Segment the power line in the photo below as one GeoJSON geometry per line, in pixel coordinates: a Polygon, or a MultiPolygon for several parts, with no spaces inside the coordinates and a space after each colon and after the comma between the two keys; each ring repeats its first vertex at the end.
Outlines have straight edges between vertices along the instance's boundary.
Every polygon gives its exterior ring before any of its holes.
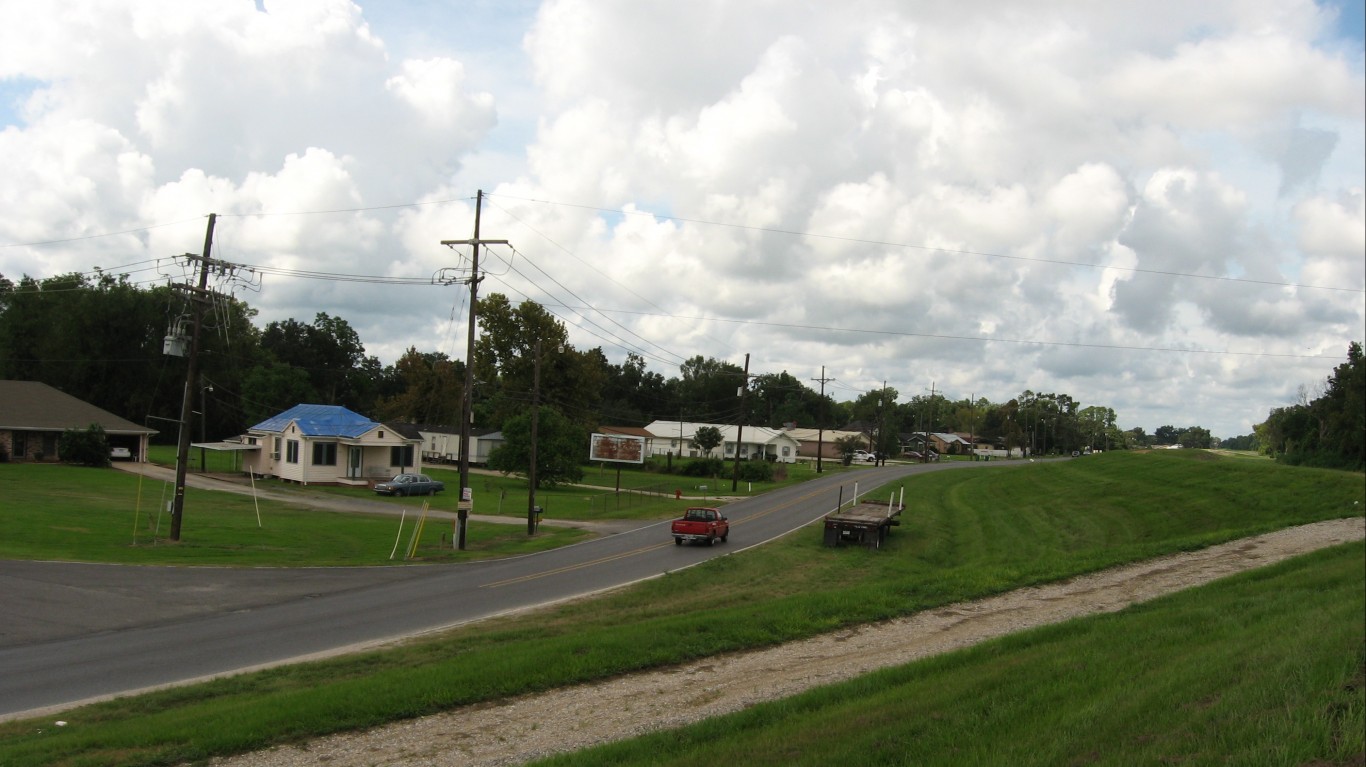
{"type": "Polygon", "coordinates": [[[20,243],[0,244],[0,249],[24,247],[36,247],[57,244],[61,244],[149,231],[155,229],[179,225],[193,221],[198,221],[205,217],[197,217],[168,223],[154,224],[130,229],[79,236],[75,237],[20,243]]]}
{"type": "Polygon", "coordinates": [[[800,330],[852,333],[887,336],[1017,344],[1132,351],[1152,351],[1199,354],[1222,356],[1237,356],[1326,360],[1347,359],[1334,355],[1314,355],[1204,350],[1203,349],[1068,342],[924,333],[837,327],[713,317],[696,317],[680,315],[655,315],[645,312],[615,309],[596,309],[596,311],[649,316],[663,316],[673,318],[800,330]]]}
{"type": "Polygon", "coordinates": [[[634,215],[649,216],[656,219],[815,239],[946,253],[1067,266],[1157,275],[1291,288],[1364,293],[1366,289],[1346,287],[1315,285],[1225,276],[1200,274],[1053,259],[904,243],[810,232],[713,221],[660,214],[647,211],[611,209],[579,204],[502,195],[497,195],[526,202],[575,208],[619,215],[634,215]]]}

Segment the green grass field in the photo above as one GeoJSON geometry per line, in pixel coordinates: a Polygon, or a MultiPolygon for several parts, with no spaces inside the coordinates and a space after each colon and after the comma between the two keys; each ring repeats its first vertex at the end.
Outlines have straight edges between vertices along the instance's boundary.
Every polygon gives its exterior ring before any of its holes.
{"type": "Polygon", "coordinates": [[[1366,660],[1361,623],[1366,610],[1365,547],[1352,543],[1111,614],[1087,618],[1017,634],[973,648],[879,672],[687,727],[536,762],[547,767],[626,765],[685,767],[724,764],[825,767],[831,765],[1017,765],[1300,765],[1361,764],[1366,752],[1366,660]]]}
{"type": "MultiPolygon", "coordinates": [[[[478,624],[405,647],[251,674],[65,712],[70,725],[58,732],[35,721],[0,724],[0,765],[166,764],[252,749],[648,668],[685,663],[722,652],[764,646],[1129,562],[1322,519],[1361,516],[1365,487],[1360,474],[1296,468],[1185,451],[1147,454],[1111,453],[1075,461],[927,474],[907,483],[908,510],[883,551],[824,547],[814,526],[772,544],[586,601],[478,624]]],[[[1294,592],[1264,574],[1245,576],[1236,594],[1215,586],[1191,592],[1194,608],[1169,600],[1093,621],[1096,628],[1050,629],[928,662],[773,707],[760,725],[789,711],[813,710],[813,732],[829,735],[840,711],[816,712],[844,700],[862,726],[857,738],[834,738],[824,764],[960,763],[992,763],[989,745],[1018,747],[1024,763],[1051,763],[1047,757],[1093,741],[1098,748],[1059,763],[1121,763],[1126,748],[1153,742],[1153,754],[1175,755],[1171,763],[1225,763],[1223,756],[1259,753],[1270,733],[1289,733],[1286,754],[1311,753],[1324,764],[1351,763],[1361,744],[1340,731],[1361,730],[1363,549],[1359,545],[1319,559],[1301,576],[1292,564],[1268,571],[1291,579],[1294,592]],[[1132,705],[1119,682],[1139,670],[1144,703],[1123,716],[1100,716],[1110,704],[1132,705]],[[897,716],[875,713],[891,705],[874,690],[902,685],[906,695],[922,694],[897,716]],[[1249,633],[1250,663],[1231,661],[1243,650],[1219,648],[1239,632],[1249,633]],[[1192,710],[1186,698],[1197,693],[1229,702],[1192,710]],[[938,744],[918,759],[902,759],[923,738],[938,744]],[[1228,692],[1222,680],[1240,674],[1247,694],[1228,692]],[[1059,671],[1085,671],[1076,689],[1059,671]],[[925,733],[907,728],[906,717],[927,721],[925,733]],[[1219,734],[1204,733],[1203,719],[1220,725],[1219,734]],[[1033,749],[1022,732],[1043,732],[1033,749]],[[999,727],[1003,734],[993,742],[981,732],[999,727]],[[1195,722],[1183,729],[1176,721],[1182,711],[1195,722]],[[1324,591],[1327,601],[1293,594],[1324,591]],[[1111,677],[1105,666],[1123,661],[1111,677]],[[945,693],[920,694],[943,684],[945,693]]],[[[727,755],[746,764],[782,760],[784,732],[769,739],[733,743],[727,755]]],[[[670,757],[685,765],[700,738],[684,732],[670,757]]],[[[1237,757],[1228,764],[1313,764],[1309,759],[1237,757]]],[[[758,724],[717,723],[718,742],[758,724]]]]}
{"type": "MultiPolygon", "coordinates": [[[[301,505],[262,500],[258,504],[249,496],[187,488],[181,541],[168,541],[170,518],[165,509],[171,495],[167,485],[115,470],[40,464],[0,464],[0,493],[8,513],[0,514],[0,557],[147,564],[264,566],[382,565],[404,562],[425,498],[394,499],[401,515],[327,512],[301,505]],[[399,554],[390,559],[397,543],[399,554]]],[[[470,524],[464,552],[451,546],[453,522],[428,514],[410,561],[445,562],[513,555],[551,548],[585,539],[589,534],[579,530],[542,526],[534,537],[526,534],[524,525],[470,524]]]]}

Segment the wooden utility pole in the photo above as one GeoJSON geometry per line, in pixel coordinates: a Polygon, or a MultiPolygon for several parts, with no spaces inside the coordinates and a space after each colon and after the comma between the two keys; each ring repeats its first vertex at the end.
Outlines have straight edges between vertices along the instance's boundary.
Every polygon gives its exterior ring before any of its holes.
{"type": "MultiPolygon", "coordinates": [[[[823,472],[823,426],[824,418],[818,419],[818,447],[816,469],[818,474],[823,472]]],[[[827,379],[825,376],[825,366],[822,366],[820,379],[811,379],[821,383],[820,399],[822,407],[822,416],[826,414],[824,390],[826,382],[836,381],[832,378],[827,379]]]]}
{"type": "MultiPolygon", "coordinates": [[[[209,213],[202,255],[198,257],[200,269],[197,288],[183,287],[188,292],[192,307],[193,325],[179,425],[175,490],[172,506],[169,538],[173,541],[179,541],[182,527],[187,466],[191,437],[192,393],[198,374],[197,356],[199,351],[204,306],[208,301],[207,280],[211,262],[211,252],[216,214],[209,213]]],[[[197,257],[187,255],[192,261],[197,257]]]]}
{"type": "Polygon", "coordinates": [[[531,432],[529,478],[529,488],[527,526],[527,535],[534,535],[536,528],[537,455],[539,408],[539,389],[541,354],[541,342],[539,337],[535,344],[531,432]]]}
{"type": "Polygon", "coordinates": [[[735,463],[732,492],[738,491],[738,482],[740,471],[740,451],[742,443],[742,433],[747,411],[747,398],[750,354],[746,353],[745,358],[744,375],[739,393],[741,401],[740,414],[738,420],[735,450],[735,463]]]}
{"type": "Polygon", "coordinates": [[[467,351],[462,399],[462,412],[460,428],[459,463],[460,498],[458,502],[455,544],[459,550],[466,549],[466,531],[469,512],[472,507],[472,492],[469,482],[470,443],[472,415],[474,352],[476,333],[478,283],[483,279],[479,275],[479,256],[480,246],[486,244],[507,244],[508,240],[480,240],[480,223],[483,191],[477,191],[473,239],[464,240],[444,240],[440,243],[447,246],[462,244],[472,245],[472,262],[471,273],[468,283],[470,287],[470,298],[467,335],[467,351]]]}
{"type": "Polygon", "coordinates": [[[888,442],[885,436],[886,420],[886,398],[887,384],[884,378],[883,386],[879,398],[879,418],[877,443],[874,447],[875,465],[881,466],[886,464],[882,447],[888,442]]]}

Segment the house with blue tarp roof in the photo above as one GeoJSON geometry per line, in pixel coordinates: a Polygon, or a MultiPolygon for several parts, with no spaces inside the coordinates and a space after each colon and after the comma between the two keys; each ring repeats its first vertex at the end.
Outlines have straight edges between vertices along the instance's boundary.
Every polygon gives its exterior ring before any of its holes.
{"type": "Polygon", "coordinates": [[[244,470],[260,476],[271,476],[304,484],[332,484],[366,486],[404,472],[420,472],[422,439],[414,427],[402,424],[388,425],[373,420],[340,406],[300,404],[250,427],[242,439],[245,444],[260,447],[249,452],[244,461],[244,470]]]}

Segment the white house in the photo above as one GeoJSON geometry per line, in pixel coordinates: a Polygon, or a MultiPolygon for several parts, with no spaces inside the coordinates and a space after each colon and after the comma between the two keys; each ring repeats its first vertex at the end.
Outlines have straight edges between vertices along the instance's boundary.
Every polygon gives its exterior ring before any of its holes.
{"type": "MultiPolygon", "coordinates": [[[[421,438],[423,459],[430,462],[453,463],[459,461],[459,449],[460,437],[458,427],[418,425],[416,428],[421,438]]],[[[489,429],[477,429],[471,431],[469,438],[470,449],[469,455],[471,464],[486,464],[491,451],[505,442],[501,432],[489,429]]]]}
{"type": "Polygon", "coordinates": [[[251,427],[242,438],[243,444],[257,448],[248,451],[243,463],[243,471],[308,484],[365,485],[406,471],[420,472],[422,468],[421,439],[414,427],[390,426],[371,420],[340,406],[300,404],[251,427]]]}
{"type": "Polygon", "coordinates": [[[740,439],[739,454],[741,459],[760,458],[783,463],[795,463],[801,443],[784,431],[767,427],[747,426],[742,429],[732,425],[667,421],[656,421],[644,427],[654,438],[646,444],[649,455],[665,455],[671,453],[679,456],[702,457],[701,451],[691,446],[690,442],[699,428],[711,426],[720,430],[723,438],[722,445],[710,453],[714,457],[733,459],[736,454],[736,439],[738,430],[740,439]]]}

